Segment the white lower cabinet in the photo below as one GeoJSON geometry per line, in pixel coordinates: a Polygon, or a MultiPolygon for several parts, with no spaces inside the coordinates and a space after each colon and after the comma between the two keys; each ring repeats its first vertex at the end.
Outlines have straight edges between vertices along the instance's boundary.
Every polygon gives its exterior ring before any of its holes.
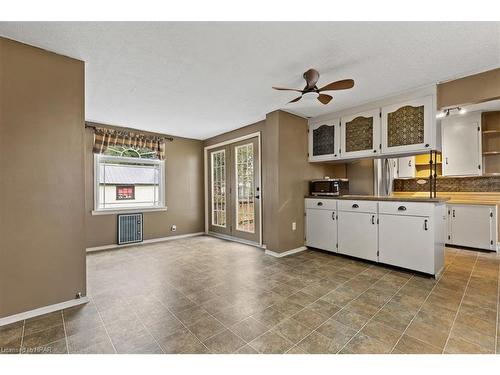
{"type": "Polygon", "coordinates": [[[427,273],[434,274],[434,239],[430,231],[432,224],[429,217],[379,214],[379,260],[380,262],[427,273]]]}
{"type": "Polygon", "coordinates": [[[444,266],[444,247],[446,231],[445,227],[446,219],[446,207],[444,203],[422,202],[406,202],[359,200],[324,200],[307,198],[306,203],[306,245],[312,247],[329,251],[335,251],[346,255],[405,268],[430,274],[437,275],[444,266]]]}
{"type": "Polygon", "coordinates": [[[448,231],[448,243],[454,245],[470,247],[489,250],[496,250],[497,238],[497,209],[495,205],[448,205],[448,221],[447,225],[448,231]]]}
{"type": "Polygon", "coordinates": [[[361,212],[339,211],[338,218],[338,252],[344,254],[373,261],[377,261],[377,245],[378,241],[377,220],[377,216],[376,212],[371,213],[361,212]]]}
{"type": "Polygon", "coordinates": [[[308,199],[306,203],[306,245],[310,247],[316,248],[329,251],[336,251],[337,239],[336,201],[331,201],[324,203],[325,200],[308,199]]]}

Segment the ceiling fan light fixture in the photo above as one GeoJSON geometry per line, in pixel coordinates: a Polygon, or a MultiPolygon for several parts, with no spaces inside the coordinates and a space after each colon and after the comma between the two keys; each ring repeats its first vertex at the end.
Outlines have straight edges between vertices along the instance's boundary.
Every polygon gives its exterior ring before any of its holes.
{"type": "Polygon", "coordinates": [[[315,92],[307,92],[303,94],[302,95],[302,100],[305,101],[314,101],[318,98],[319,94],[315,92]]]}

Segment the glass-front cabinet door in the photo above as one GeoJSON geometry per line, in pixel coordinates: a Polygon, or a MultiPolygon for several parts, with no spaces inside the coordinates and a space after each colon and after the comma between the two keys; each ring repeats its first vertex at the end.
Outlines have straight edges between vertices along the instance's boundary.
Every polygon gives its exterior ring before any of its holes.
{"type": "Polygon", "coordinates": [[[339,154],[340,144],[339,140],[340,136],[340,122],[337,118],[332,120],[312,123],[309,124],[309,161],[324,161],[337,159],[341,156],[339,154]]]}
{"type": "Polygon", "coordinates": [[[341,118],[341,150],[342,158],[352,158],[376,156],[380,153],[380,109],[376,109],[352,115],[341,118]]]}
{"type": "Polygon", "coordinates": [[[381,141],[382,147],[382,152],[386,154],[398,154],[417,151],[424,151],[436,149],[436,125],[434,96],[428,96],[388,106],[382,108],[382,137],[381,141]]]}

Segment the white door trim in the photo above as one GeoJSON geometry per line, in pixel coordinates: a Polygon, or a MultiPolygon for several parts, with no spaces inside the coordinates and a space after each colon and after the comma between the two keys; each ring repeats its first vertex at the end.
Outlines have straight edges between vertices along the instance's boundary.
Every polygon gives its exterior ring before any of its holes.
{"type": "Polygon", "coordinates": [[[235,138],[222,142],[212,145],[204,147],[204,184],[205,206],[205,234],[209,234],[208,211],[209,204],[208,199],[208,151],[211,149],[227,145],[248,139],[256,137],[258,138],[259,171],[260,191],[260,199],[258,200],[259,208],[259,219],[260,225],[259,241],[258,245],[262,246],[263,243],[262,238],[263,231],[262,210],[263,191],[262,170],[261,131],[257,132],[251,133],[250,134],[235,138]]]}

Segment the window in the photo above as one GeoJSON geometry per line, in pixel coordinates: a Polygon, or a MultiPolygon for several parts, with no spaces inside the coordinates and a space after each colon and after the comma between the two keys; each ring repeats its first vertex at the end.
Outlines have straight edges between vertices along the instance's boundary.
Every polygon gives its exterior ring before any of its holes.
{"type": "Polygon", "coordinates": [[[226,189],[225,182],[226,180],[225,149],[211,153],[212,184],[212,225],[222,227],[226,227],[226,189]]]}
{"type": "Polygon", "coordinates": [[[153,158],[155,156],[148,150],[137,150],[132,148],[116,147],[109,147],[105,154],[94,154],[94,160],[95,168],[94,172],[95,182],[94,194],[95,198],[95,211],[100,211],[137,210],[158,209],[165,208],[164,191],[165,193],[164,161],[153,158]]]}
{"type": "Polygon", "coordinates": [[[135,199],[135,186],[131,185],[133,186],[116,186],[116,200],[126,200],[135,199]]]}

